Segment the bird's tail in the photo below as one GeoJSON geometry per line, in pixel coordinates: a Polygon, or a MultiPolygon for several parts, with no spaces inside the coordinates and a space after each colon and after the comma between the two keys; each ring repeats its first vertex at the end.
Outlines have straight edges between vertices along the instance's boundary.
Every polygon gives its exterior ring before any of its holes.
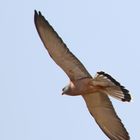
{"type": "Polygon", "coordinates": [[[102,72],[97,72],[97,74],[94,79],[96,81],[97,81],[98,84],[96,85],[101,86],[105,86],[106,88],[105,93],[109,95],[122,101],[128,101],[128,103],[131,99],[131,97],[128,90],[117,81],[112,77],[108,74],[104,72],[100,71],[102,72]]]}

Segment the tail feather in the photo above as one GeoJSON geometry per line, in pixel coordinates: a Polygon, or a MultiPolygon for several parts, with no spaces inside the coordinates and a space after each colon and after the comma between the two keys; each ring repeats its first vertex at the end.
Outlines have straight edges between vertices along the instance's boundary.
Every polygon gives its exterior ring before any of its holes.
{"type": "Polygon", "coordinates": [[[118,99],[122,101],[128,101],[128,103],[131,99],[131,97],[128,90],[117,81],[111,76],[108,74],[102,71],[101,72],[97,72],[97,76],[94,78],[98,81],[108,81],[108,82],[110,86],[108,87],[107,88],[107,92],[106,90],[107,94],[108,94],[113,97],[118,99]]]}

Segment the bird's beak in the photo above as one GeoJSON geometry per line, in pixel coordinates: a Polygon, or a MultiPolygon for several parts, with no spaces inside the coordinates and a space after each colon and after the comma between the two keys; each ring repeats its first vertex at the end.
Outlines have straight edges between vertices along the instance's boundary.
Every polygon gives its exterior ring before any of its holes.
{"type": "Polygon", "coordinates": [[[62,92],[62,95],[65,95],[65,92],[62,92]]]}
{"type": "Polygon", "coordinates": [[[66,95],[67,89],[68,91],[69,86],[65,86],[62,90],[62,95],[66,95]]]}

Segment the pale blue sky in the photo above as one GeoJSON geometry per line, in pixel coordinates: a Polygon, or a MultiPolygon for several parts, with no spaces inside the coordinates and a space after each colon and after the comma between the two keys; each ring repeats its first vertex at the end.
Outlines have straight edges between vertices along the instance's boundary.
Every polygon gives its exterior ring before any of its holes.
{"type": "Polygon", "coordinates": [[[106,140],[108,139],[99,128],[88,112],[85,103],[81,97],[77,97],[61,96],[61,89],[70,81],[62,70],[52,61],[44,48],[35,28],[33,19],[34,9],[40,10],[63,39],[69,48],[83,63],[87,68],[91,74],[95,75],[96,71],[104,70],[105,71],[113,76],[130,90],[133,97],[133,102],[129,103],[123,103],[111,98],[114,106],[118,114],[122,120],[130,134],[132,140],[140,140],[140,108],[140,95],[139,91],[140,67],[140,2],[139,0],[119,0],[115,1],[107,0],[82,0],[73,0],[69,1],[63,0],[39,0],[37,1],[29,0],[20,1],[16,0],[10,1],[6,0],[0,3],[0,15],[0,85],[0,139],[3,140],[83,140],[106,140]]]}

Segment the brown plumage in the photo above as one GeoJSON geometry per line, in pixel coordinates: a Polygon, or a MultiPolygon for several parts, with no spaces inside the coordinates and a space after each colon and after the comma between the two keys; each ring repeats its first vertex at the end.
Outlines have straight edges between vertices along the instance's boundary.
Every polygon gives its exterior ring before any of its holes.
{"type": "Polygon", "coordinates": [[[42,16],[41,12],[37,13],[35,10],[35,14],[34,19],[36,28],[41,39],[44,45],[52,59],[56,62],[56,64],[60,66],[68,76],[70,79],[70,84],[64,88],[63,87],[63,92],[62,94],[70,95],[72,96],[81,95],[84,99],[90,113],[95,119],[95,120],[104,133],[112,140],[128,140],[130,139],[129,135],[121,121],[117,115],[108,96],[109,95],[114,97],[122,101],[128,101],[128,103],[131,99],[130,95],[128,90],[108,74],[104,72],[98,72],[96,76],[93,78],[86,69],[83,65],[69,50],[66,45],[54,30],[47,20],[42,16]]]}

